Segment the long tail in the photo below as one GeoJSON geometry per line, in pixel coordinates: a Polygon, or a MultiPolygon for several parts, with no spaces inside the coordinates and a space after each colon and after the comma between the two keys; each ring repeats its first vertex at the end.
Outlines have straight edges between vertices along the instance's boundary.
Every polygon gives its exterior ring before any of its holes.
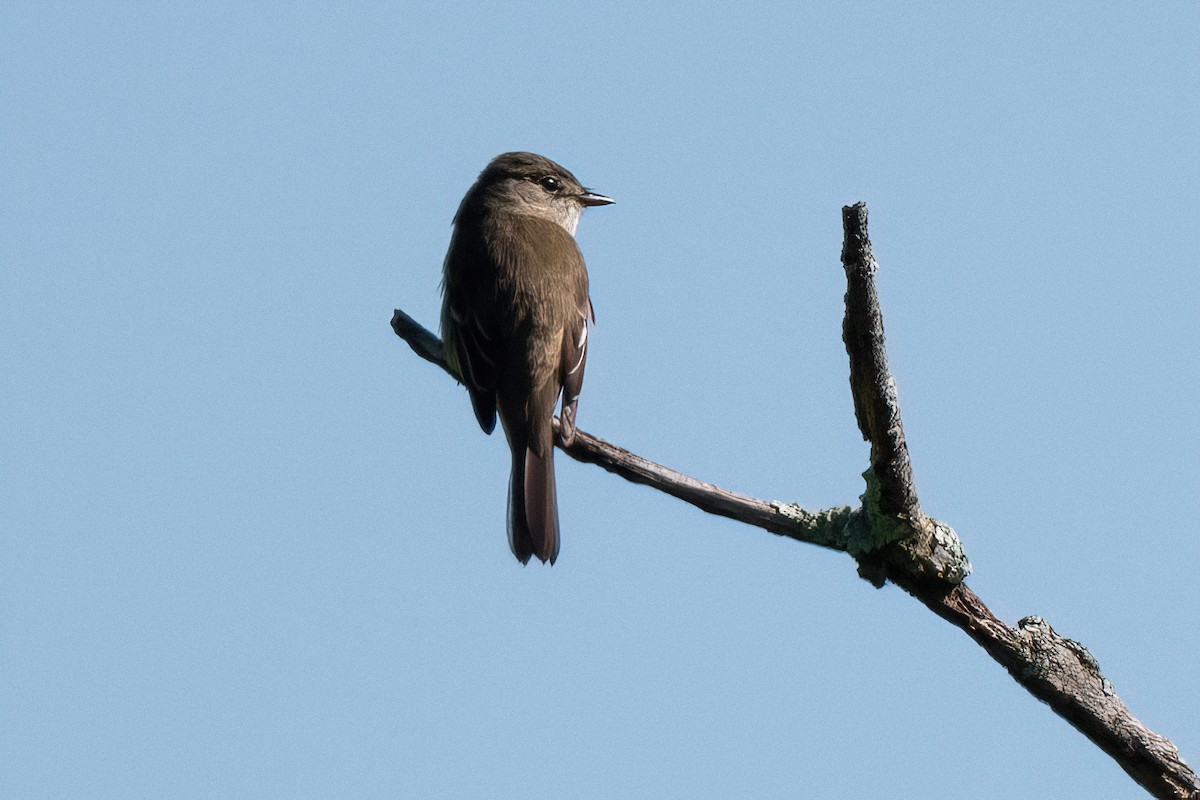
{"type": "Polygon", "coordinates": [[[546,456],[540,456],[531,448],[514,445],[510,478],[508,514],[508,533],[510,546],[515,556],[524,564],[534,555],[543,562],[554,563],[559,553],[560,541],[553,456],[554,448],[552,444],[546,448],[546,456]]]}

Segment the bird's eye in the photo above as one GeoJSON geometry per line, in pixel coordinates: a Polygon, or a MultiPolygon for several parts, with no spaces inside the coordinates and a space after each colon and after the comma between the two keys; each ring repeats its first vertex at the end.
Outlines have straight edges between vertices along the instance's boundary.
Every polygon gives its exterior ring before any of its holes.
{"type": "Polygon", "coordinates": [[[556,178],[552,176],[544,176],[537,181],[542,187],[548,191],[553,192],[557,191],[561,186],[561,182],[556,178]]]}

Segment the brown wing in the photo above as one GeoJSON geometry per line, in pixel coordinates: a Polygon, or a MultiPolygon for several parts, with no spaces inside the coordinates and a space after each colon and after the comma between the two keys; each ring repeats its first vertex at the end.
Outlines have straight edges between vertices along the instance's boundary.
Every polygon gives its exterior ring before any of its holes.
{"type": "Polygon", "coordinates": [[[477,296],[484,289],[477,277],[479,272],[486,269],[484,251],[476,244],[465,240],[457,228],[444,265],[443,300],[441,328],[447,356],[470,395],[474,412],[481,428],[489,434],[494,431],[496,420],[496,392],[502,368],[503,346],[494,317],[494,300],[477,296]]]}
{"type": "Polygon", "coordinates": [[[564,445],[570,445],[574,439],[576,427],[575,422],[579,399],[581,393],[586,362],[589,331],[589,313],[591,308],[590,299],[575,319],[571,320],[563,331],[560,366],[560,380],[562,388],[562,395],[560,417],[560,434],[564,445]]]}

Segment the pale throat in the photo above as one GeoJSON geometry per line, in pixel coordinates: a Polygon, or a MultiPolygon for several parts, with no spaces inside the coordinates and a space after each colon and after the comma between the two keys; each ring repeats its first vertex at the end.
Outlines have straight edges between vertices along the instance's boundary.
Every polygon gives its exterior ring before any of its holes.
{"type": "Polygon", "coordinates": [[[561,227],[574,238],[583,209],[583,207],[573,202],[557,202],[552,204],[539,206],[535,208],[527,208],[525,212],[553,222],[561,227]]]}
{"type": "Polygon", "coordinates": [[[576,228],[580,227],[580,218],[583,214],[583,206],[579,204],[560,200],[555,203],[537,206],[526,210],[532,216],[548,219],[574,237],[576,228]]]}
{"type": "Polygon", "coordinates": [[[567,207],[565,213],[555,220],[561,226],[574,238],[583,209],[575,204],[570,202],[567,207]]]}

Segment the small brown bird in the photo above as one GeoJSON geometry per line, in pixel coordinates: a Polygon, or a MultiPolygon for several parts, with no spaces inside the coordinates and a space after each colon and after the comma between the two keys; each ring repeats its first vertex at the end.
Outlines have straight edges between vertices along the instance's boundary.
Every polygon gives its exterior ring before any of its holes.
{"type": "Polygon", "coordinates": [[[561,393],[560,432],[566,445],[574,439],[576,414],[586,361],[588,326],[594,319],[583,257],[573,237],[583,208],[610,204],[615,201],[585,189],[569,171],[543,156],[517,151],[493,158],[466,194],[454,219],[454,230],[444,265],[441,328],[446,357],[468,390],[477,420],[485,433],[492,433],[498,412],[512,453],[507,526],[512,553],[524,564],[532,556],[553,564],[559,552],[560,542],[553,457],[554,444],[550,417],[561,393]]]}

